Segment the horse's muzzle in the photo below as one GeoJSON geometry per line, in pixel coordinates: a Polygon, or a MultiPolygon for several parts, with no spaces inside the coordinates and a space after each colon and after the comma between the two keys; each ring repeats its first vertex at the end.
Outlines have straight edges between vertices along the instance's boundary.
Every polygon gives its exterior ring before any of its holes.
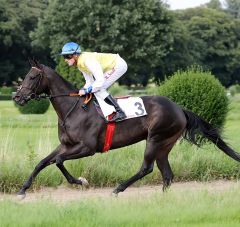
{"type": "Polygon", "coordinates": [[[13,99],[17,104],[22,106],[26,104],[30,99],[29,100],[25,97],[21,95],[15,95],[13,98],[13,99]]]}

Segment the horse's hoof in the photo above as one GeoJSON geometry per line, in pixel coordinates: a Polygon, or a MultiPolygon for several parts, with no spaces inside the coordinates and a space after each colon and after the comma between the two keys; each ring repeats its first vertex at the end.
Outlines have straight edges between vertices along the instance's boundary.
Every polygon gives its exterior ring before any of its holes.
{"type": "Polygon", "coordinates": [[[117,193],[113,191],[111,194],[113,198],[114,197],[117,198],[118,197],[118,193],[117,193]]]}
{"type": "Polygon", "coordinates": [[[26,196],[25,192],[24,194],[17,194],[17,199],[19,200],[23,200],[26,196]]]}
{"type": "Polygon", "coordinates": [[[86,187],[87,189],[89,187],[89,183],[88,182],[85,178],[81,177],[77,178],[82,182],[82,186],[86,187]]]}

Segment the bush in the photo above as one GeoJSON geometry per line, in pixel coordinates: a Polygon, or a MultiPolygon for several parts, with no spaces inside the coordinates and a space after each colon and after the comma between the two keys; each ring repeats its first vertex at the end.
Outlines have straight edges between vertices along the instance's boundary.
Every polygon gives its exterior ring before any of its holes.
{"type": "Polygon", "coordinates": [[[63,57],[61,57],[59,62],[56,68],[56,70],[60,75],[71,83],[76,87],[79,89],[83,87],[85,83],[85,81],[84,77],[80,71],[79,71],[77,67],[69,67],[66,62],[65,63],[63,57]]]}
{"type": "Polygon", "coordinates": [[[232,97],[233,96],[237,94],[240,93],[240,85],[238,84],[234,85],[233,84],[230,88],[229,86],[229,91],[232,97]]]}
{"type": "Polygon", "coordinates": [[[0,87],[0,94],[3,95],[11,95],[12,91],[13,93],[13,89],[14,88],[10,87],[2,86],[4,87],[0,87]]]}
{"type": "Polygon", "coordinates": [[[174,74],[171,78],[166,80],[163,85],[160,86],[158,92],[159,95],[166,96],[184,108],[189,110],[197,114],[209,122],[215,127],[221,128],[224,123],[228,109],[228,105],[229,103],[224,88],[216,78],[209,72],[205,72],[199,67],[196,66],[189,68],[185,71],[179,71],[174,74]]]}
{"type": "Polygon", "coordinates": [[[4,94],[1,95],[0,93],[0,101],[11,100],[12,100],[12,95],[4,94]]]}
{"type": "Polygon", "coordinates": [[[126,86],[121,86],[116,83],[112,85],[109,89],[110,90],[108,90],[111,95],[116,96],[123,96],[128,95],[128,90],[126,86]]]}
{"type": "Polygon", "coordinates": [[[43,99],[39,101],[34,100],[30,100],[26,105],[22,106],[20,106],[16,104],[15,105],[19,110],[22,114],[43,114],[48,110],[50,103],[50,101],[46,99],[43,99]]]}

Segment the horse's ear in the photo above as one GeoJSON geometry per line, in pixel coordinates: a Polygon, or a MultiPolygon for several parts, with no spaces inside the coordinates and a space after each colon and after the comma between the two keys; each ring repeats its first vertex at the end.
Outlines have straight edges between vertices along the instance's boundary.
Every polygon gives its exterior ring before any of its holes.
{"type": "Polygon", "coordinates": [[[42,66],[39,61],[34,58],[33,61],[34,62],[34,66],[38,68],[38,69],[42,69],[42,66]]]}
{"type": "Polygon", "coordinates": [[[38,60],[37,61],[34,57],[32,58],[28,58],[29,64],[32,66],[30,67],[35,67],[39,69],[42,69],[42,66],[38,60]]]}
{"type": "Polygon", "coordinates": [[[30,66],[33,66],[31,67],[35,66],[34,60],[30,58],[28,58],[28,63],[29,61],[30,66]]]}

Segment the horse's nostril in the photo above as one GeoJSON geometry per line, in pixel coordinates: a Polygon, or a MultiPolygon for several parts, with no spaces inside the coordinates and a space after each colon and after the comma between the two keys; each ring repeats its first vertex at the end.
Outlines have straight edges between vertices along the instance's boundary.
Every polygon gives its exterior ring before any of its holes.
{"type": "Polygon", "coordinates": [[[18,101],[19,101],[21,97],[19,95],[15,95],[13,98],[13,100],[17,102],[18,101]]]}

